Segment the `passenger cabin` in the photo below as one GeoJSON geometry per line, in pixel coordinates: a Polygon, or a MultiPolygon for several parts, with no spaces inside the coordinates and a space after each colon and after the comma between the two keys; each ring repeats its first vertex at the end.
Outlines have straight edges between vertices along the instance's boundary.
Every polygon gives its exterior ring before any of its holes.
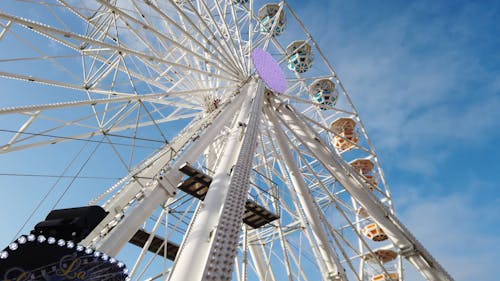
{"type": "Polygon", "coordinates": [[[356,213],[357,215],[363,218],[365,218],[369,217],[369,215],[365,208],[361,207],[356,211],[356,213]]]}
{"type": "Polygon", "coordinates": [[[331,124],[331,130],[336,134],[334,137],[334,145],[340,152],[345,151],[352,148],[356,144],[358,143],[359,139],[359,134],[355,129],[356,123],[353,119],[344,117],[336,120],[331,124]]]}
{"type": "MultiPolygon", "coordinates": [[[[286,18],[283,9],[280,12],[278,16],[277,14],[280,8],[279,4],[273,3],[269,3],[260,8],[258,12],[258,16],[261,24],[261,32],[265,33],[269,33],[274,25],[274,29],[271,36],[277,36],[283,33],[286,25],[286,18]]],[[[241,2],[247,2],[245,1],[238,1],[241,2]]]]}
{"type": "Polygon", "coordinates": [[[376,187],[378,185],[378,181],[377,177],[373,173],[374,163],[369,159],[355,159],[349,163],[351,167],[362,175],[370,190],[373,191],[376,187]]]}
{"type": "Polygon", "coordinates": [[[374,263],[378,263],[379,260],[382,264],[385,264],[392,261],[396,259],[398,255],[397,252],[394,251],[390,249],[378,249],[374,251],[372,252],[374,253],[368,253],[363,256],[363,259],[368,262],[374,263]]]}
{"type": "Polygon", "coordinates": [[[399,280],[398,278],[398,274],[396,273],[389,273],[389,275],[385,274],[381,274],[375,275],[369,280],[373,281],[395,281],[399,280]]]}
{"type": "Polygon", "coordinates": [[[325,110],[329,109],[334,106],[338,98],[338,94],[335,90],[335,84],[331,80],[327,79],[316,79],[309,87],[309,92],[313,101],[319,105],[320,109],[325,110]]]}
{"type": "Polygon", "coordinates": [[[376,224],[372,223],[367,225],[362,229],[363,234],[368,238],[376,242],[379,242],[387,240],[388,238],[387,234],[376,224]]]}
{"type": "Polygon", "coordinates": [[[369,159],[355,159],[349,163],[351,167],[354,167],[352,168],[360,173],[360,174],[365,175],[371,174],[372,171],[374,167],[374,163],[369,159]]]}
{"type": "Polygon", "coordinates": [[[288,63],[287,65],[290,70],[299,73],[304,73],[312,67],[314,59],[313,58],[311,47],[307,42],[302,40],[297,40],[299,41],[294,41],[287,46],[286,52],[288,56],[288,63]]]}

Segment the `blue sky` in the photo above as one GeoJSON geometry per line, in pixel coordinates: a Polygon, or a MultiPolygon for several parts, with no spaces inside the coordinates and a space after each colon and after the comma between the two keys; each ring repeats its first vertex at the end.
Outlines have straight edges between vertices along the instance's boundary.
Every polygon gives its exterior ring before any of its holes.
{"type": "MultiPolygon", "coordinates": [[[[500,257],[500,191],[497,186],[500,179],[500,153],[497,147],[500,134],[500,35],[500,1],[313,1],[291,1],[333,64],[357,107],[380,157],[394,200],[398,215],[433,254],[457,280],[498,280],[493,276],[500,257]]],[[[408,270],[408,280],[418,280],[414,272],[408,270]]]]}
{"type": "MultiPolygon", "coordinates": [[[[358,109],[382,163],[391,190],[398,215],[430,251],[457,280],[496,280],[492,275],[500,257],[500,192],[497,185],[500,180],[500,153],[496,147],[500,133],[500,65],[500,2],[496,1],[309,1],[295,1],[290,2],[333,64],[358,109]]],[[[25,179],[17,181],[17,185],[45,187],[31,190],[33,198],[39,198],[52,184],[52,179],[25,179]]],[[[57,162],[56,155],[61,148],[45,148],[47,167],[41,167],[39,172],[56,170],[60,172],[66,163],[57,162]]],[[[1,168],[5,171],[21,169],[21,163],[3,161],[1,168]]],[[[3,198],[12,182],[0,178],[3,198]]],[[[419,275],[408,268],[408,280],[420,280],[419,275]]],[[[2,221],[15,222],[15,216],[2,215],[2,221]]],[[[21,196],[24,191],[10,190],[9,196],[21,196]]],[[[15,214],[25,218],[30,210],[26,209],[15,214]]],[[[15,207],[18,202],[12,201],[4,203],[7,208],[15,207]]],[[[1,235],[2,241],[11,240],[12,233],[1,235]]],[[[29,153],[19,153],[16,157],[30,158],[29,153]]],[[[106,185],[113,181],[102,181],[106,185]]]]}

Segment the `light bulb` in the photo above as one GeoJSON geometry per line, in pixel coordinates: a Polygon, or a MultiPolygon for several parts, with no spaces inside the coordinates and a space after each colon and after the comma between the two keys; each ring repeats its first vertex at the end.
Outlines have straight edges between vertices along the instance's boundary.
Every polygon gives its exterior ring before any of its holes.
{"type": "Polygon", "coordinates": [[[30,234],[30,236],[29,234],[27,238],[28,240],[29,241],[35,241],[36,237],[34,234],[30,234]]]}
{"type": "Polygon", "coordinates": [[[21,244],[25,244],[27,242],[27,238],[24,236],[22,236],[18,238],[17,241],[21,244]]]}
{"type": "Polygon", "coordinates": [[[10,246],[8,246],[10,250],[14,251],[18,249],[18,244],[14,242],[10,244],[8,245],[10,246]]]}

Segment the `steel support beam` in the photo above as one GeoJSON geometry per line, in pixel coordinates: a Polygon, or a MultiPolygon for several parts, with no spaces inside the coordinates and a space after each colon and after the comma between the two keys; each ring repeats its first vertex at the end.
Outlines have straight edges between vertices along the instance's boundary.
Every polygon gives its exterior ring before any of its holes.
{"type": "Polygon", "coordinates": [[[258,131],[261,119],[264,89],[263,83],[259,82],[251,107],[248,122],[244,125],[246,128],[241,149],[234,167],[232,171],[231,182],[229,186],[228,194],[225,200],[218,226],[215,232],[212,245],[210,251],[209,258],[205,268],[202,280],[231,280],[234,266],[233,263],[239,241],[241,228],[241,223],[245,209],[245,202],[248,196],[249,182],[257,141],[258,131]]]}
{"type": "Polygon", "coordinates": [[[250,253],[252,259],[254,263],[255,270],[259,281],[276,281],[269,259],[266,254],[264,246],[262,245],[260,236],[257,231],[251,234],[252,239],[248,243],[248,249],[250,253]]]}
{"type": "Polygon", "coordinates": [[[115,255],[130,239],[143,222],[148,218],[159,205],[163,203],[170,197],[168,191],[180,182],[183,174],[178,170],[181,165],[187,162],[194,163],[202,153],[205,147],[211,143],[231,118],[236,111],[241,106],[242,96],[237,96],[225,109],[222,113],[217,115],[215,111],[212,116],[203,122],[214,120],[213,122],[205,128],[203,134],[199,136],[199,130],[204,129],[201,125],[193,131],[190,130],[184,131],[180,138],[172,143],[170,147],[166,146],[165,150],[170,150],[174,147],[173,153],[158,152],[158,156],[155,161],[148,163],[143,171],[138,173],[141,177],[145,176],[149,178],[159,174],[162,169],[168,169],[161,180],[162,188],[157,187],[151,188],[144,194],[143,200],[139,202],[130,215],[126,216],[113,228],[113,223],[131,200],[143,189],[143,184],[137,181],[132,181],[128,184],[114,197],[106,205],[105,209],[111,213],[82,241],[82,244],[87,246],[92,245],[96,246],[99,250],[110,255],[115,255]],[[186,145],[186,143],[191,142],[187,150],[172,165],[170,163],[186,145]],[[109,229],[109,233],[105,230],[109,229]]]}
{"type": "MultiPolygon", "coordinates": [[[[245,155],[244,144],[248,130],[248,115],[252,117],[256,114],[254,107],[256,100],[252,100],[257,90],[257,84],[254,80],[247,85],[239,93],[247,97],[232,127],[231,132],[224,146],[224,150],[219,161],[209,190],[203,202],[195,215],[187,232],[178,254],[176,262],[169,277],[170,281],[194,280],[192,281],[209,280],[203,273],[209,264],[222,262],[232,272],[234,260],[234,255],[225,255],[223,260],[219,257],[214,257],[213,253],[214,243],[220,239],[226,229],[221,230],[221,227],[232,220],[237,220],[230,225],[236,227],[238,233],[241,228],[241,223],[245,204],[244,200],[237,207],[242,211],[239,218],[232,215],[232,219],[225,218],[225,208],[234,196],[231,193],[235,175],[238,169],[238,163],[241,155],[245,155]]],[[[226,241],[230,238],[223,237],[224,243],[229,245],[236,251],[237,243],[226,241]]],[[[230,205],[235,206],[231,201],[230,205]]],[[[245,200],[247,196],[242,196],[245,200]]],[[[236,235],[237,240],[240,235],[236,235]]]]}
{"type": "Polygon", "coordinates": [[[319,211],[314,202],[314,199],[305,181],[301,175],[300,169],[294,159],[285,135],[273,112],[266,106],[264,111],[272,124],[275,137],[289,175],[292,185],[296,192],[298,198],[316,241],[321,258],[318,262],[323,263],[327,272],[322,272],[323,280],[347,280],[344,270],[338,257],[329,242],[327,234],[323,226],[323,222],[327,220],[324,215],[319,211]]]}
{"type": "Polygon", "coordinates": [[[401,253],[427,280],[434,281],[449,281],[454,280],[429,253],[423,246],[395,216],[371,193],[361,177],[342,159],[340,155],[323,142],[319,135],[305,123],[301,119],[289,105],[272,100],[273,108],[278,114],[280,121],[292,131],[295,136],[342,185],[349,193],[353,197],[357,200],[362,207],[366,209],[371,218],[381,227],[401,253]]]}

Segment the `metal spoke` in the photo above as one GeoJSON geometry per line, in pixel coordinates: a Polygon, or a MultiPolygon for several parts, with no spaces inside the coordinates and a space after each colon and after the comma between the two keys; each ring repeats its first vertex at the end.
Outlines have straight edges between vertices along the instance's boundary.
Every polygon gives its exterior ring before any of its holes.
{"type": "MultiPolygon", "coordinates": [[[[0,152],[7,161],[17,160],[15,164],[0,162],[11,170],[0,173],[6,179],[55,179],[69,181],[60,195],[53,191],[55,185],[36,203],[31,195],[21,205],[37,206],[19,232],[29,231],[31,221],[47,203],[60,202],[63,196],[80,205],[100,205],[107,215],[78,243],[108,257],[107,266],[116,266],[109,258],[125,259],[129,262],[131,280],[199,281],[204,280],[358,280],[404,280],[403,258],[428,280],[453,280],[397,217],[379,158],[358,112],[334,68],[289,2],[282,0],[273,3],[251,0],[6,0],[0,16],[0,74],[9,93],[0,108],[0,152]],[[68,166],[61,172],[55,162],[84,163],[74,171],[68,166]],[[270,81],[286,80],[286,90],[275,92],[270,81]],[[92,189],[70,188],[83,179],[92,189]],[[260,70],[262,61],[269,67],[260,70]],[[261,50],[269,55],[259,57],[261,50]]],[[[15,246],[9,246],[0,256],[3,260],[15,246]]],[[[46,188],[46,182],[39,180],[36,185],[46,188]]]]}

